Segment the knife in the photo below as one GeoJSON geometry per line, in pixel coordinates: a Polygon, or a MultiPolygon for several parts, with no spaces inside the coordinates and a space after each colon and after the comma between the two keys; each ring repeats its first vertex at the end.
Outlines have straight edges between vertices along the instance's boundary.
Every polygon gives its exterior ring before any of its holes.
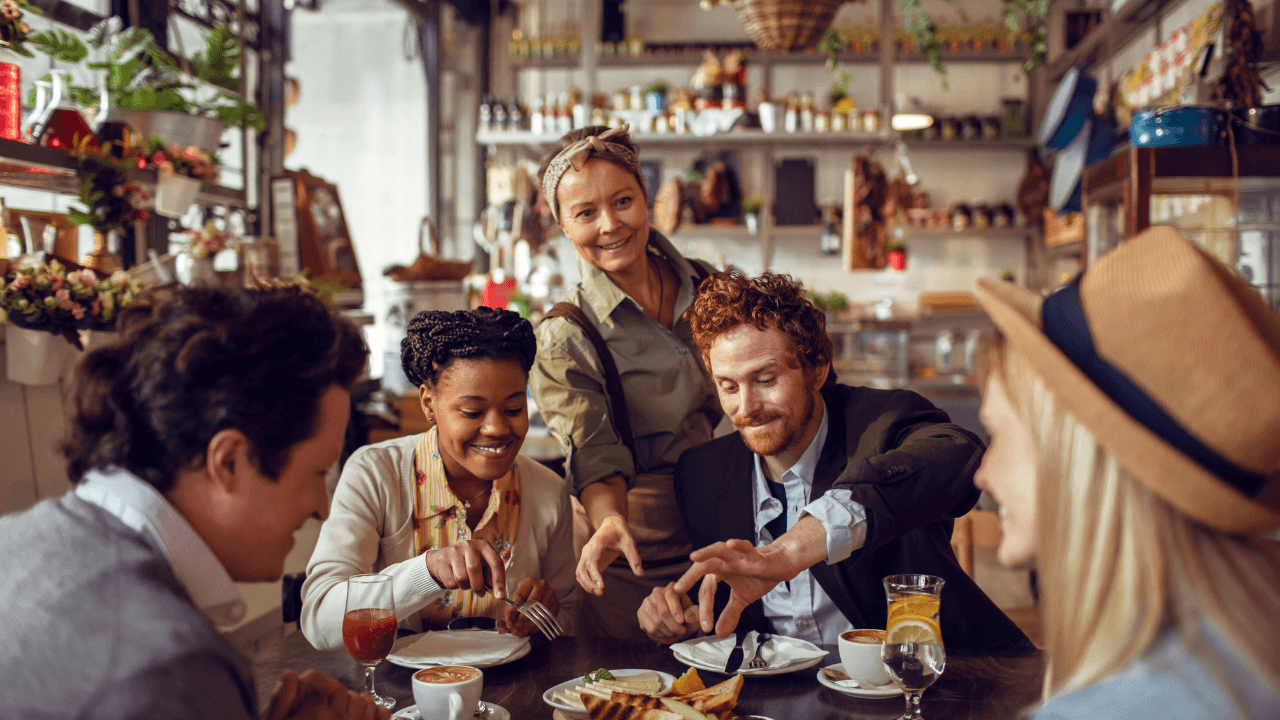
{"type": "Polygon", "coordinates": [[[724,671],[726,673],[735,673],[742,667],[744,660],[744,655],[743,644],[749,635],[750,631],[743,629],[738,629],[735,635],[735,645],[728,656],[724,671]]]}

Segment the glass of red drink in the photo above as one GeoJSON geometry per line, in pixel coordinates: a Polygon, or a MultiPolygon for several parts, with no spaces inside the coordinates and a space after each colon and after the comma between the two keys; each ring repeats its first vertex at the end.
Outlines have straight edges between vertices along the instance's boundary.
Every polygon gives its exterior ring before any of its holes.
{"type": "Polygon", "coordinates": [[[374,669],[389,653],[396,638],[397,621],[391,577],[379,574],[364,574],[350,577],[347,583],[347,597],[343,622],[343,638],[350,655],[365,668],[368,695],[381,707],[392,708],[397,704],[394,699],[380,696],[374,691],[374,669]]]}

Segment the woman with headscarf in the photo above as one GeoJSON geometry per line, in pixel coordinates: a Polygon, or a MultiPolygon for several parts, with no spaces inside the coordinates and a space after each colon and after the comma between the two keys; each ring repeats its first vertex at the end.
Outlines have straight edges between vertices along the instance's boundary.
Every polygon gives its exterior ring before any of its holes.
{"type": "Polygon", "coordinates": [[[676,461],[684,450],[709,440],[723,413],[683,317],[709,267],[683,257],[668,240],[649,226],[646,184],[626,126],[612,130],[593,126],[565,135],[560,148],[545,160],[539,174],[544,195],[554,217],[577,251],[582,279],[539,326],[539,352],[529,381],[539,409],[565,451],[565,476],[581,503],[574,532],[582,550],[575,575],[588,594],[579,624],[581,633],[618,637],[644,637],[635,620],[635,612],[654,587],[673,581],[688,567],[689,540],[674,499],[672,481],[676,461]]]}

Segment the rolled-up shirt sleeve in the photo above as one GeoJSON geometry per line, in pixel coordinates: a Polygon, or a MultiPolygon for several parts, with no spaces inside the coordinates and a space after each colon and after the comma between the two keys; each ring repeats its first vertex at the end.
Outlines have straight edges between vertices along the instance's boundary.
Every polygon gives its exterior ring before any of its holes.
{"type": "Polygon", "coordinates": [[[616,431],[610,417],[603,378],[594,350],[582,332],[562,318],[552,318],[541,323],[538,329],[538,350],[529,380],[535,401],[551,433],[559,442],[566,456],[565,475],[576,495],[586,486],[617,474],[622,475],[630,487],[635,475],[634,459],[616,431]]]}
{"type": "Polygon", "coordinates": [[[853,500],[851,490],[838,488],[830,490],[804,507],[801,516],[812,515],[822,524],[826,532],[827,564],[835,564],[847,559],[853,552],[864,545],[866,538],[866,510],[863,505],[853,500]]]}

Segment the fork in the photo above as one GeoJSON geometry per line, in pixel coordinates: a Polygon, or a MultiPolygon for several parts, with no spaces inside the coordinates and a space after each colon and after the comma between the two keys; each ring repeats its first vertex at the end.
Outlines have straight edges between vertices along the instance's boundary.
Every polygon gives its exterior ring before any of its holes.
{"type": "Polygon", "coordinates": [[[514,608],[522,615],[531,621],[548,640],[553,640],[562,635],[564,631],[555,618],[540,601],[527,601],[523,603],[517,603],[503,596],[501,601],[514,608]]]}
{"type": "Polygon", "coordinates": [[[763,657],[763,649],[765,645],[772,637],[770,633],[762,633],[758,635],[755,657],[747,665],[747,669],[759,669],[767,666],[767,662],[763,657]]]}

